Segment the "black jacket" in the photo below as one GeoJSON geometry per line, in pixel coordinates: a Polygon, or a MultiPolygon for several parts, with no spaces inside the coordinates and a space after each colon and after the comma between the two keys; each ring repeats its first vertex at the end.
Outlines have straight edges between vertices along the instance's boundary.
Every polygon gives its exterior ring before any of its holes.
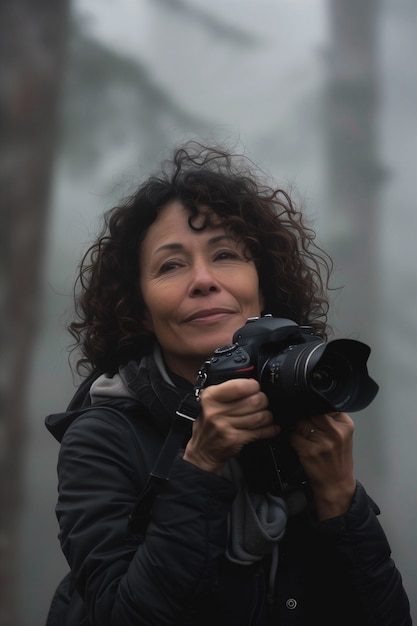
{"type": "Polygon", "coordinates": [[[286,535],[280,545],[278,571],[274,581],[274,598],[267,602],[269,562],[251,566],[235,566],[225,558],[228,514],[236,492],[231,482],[187,463],[178,455],[173,464],[169,480],[154,500],[145,536],[138,535],[129,527],[129,519],[169,429],[170,421],[185,391],[171,387],[162,378],[150,357],[143,370],[130,366],[123,374],[130,392],[127,397],[114,397],[90,406],[83,387],[65,413],[46,418],[47,427],[61,443],[58,466],[59,488],[57,515],[60,526],[60,543],[72,571],[59,587],[52,604],[48,625],[73,626],[77,624],[101,626],[206,626],[292,625],[349,626],[405,626],[411,624],[408,602],[399,573],[390,557],[390,547],[376,516],[379,511],[359,484],[350,512],[335,519],[318,522],[310,510],[289,518],[286,535]]]}

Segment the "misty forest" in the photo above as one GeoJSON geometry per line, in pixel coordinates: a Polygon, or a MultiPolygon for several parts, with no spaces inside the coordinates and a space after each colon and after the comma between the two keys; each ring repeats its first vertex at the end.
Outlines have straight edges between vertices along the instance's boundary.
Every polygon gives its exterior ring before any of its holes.
{"type": "Polygon", "coordinates": [[[416,406],[417,320],[417,176],[417,77],[414,64],[417,50],[417,4],[412,0],[169,0],[5,0],[0,7],[0,125],[1,237],[0,472],[0,626],[40,626],[44,624],[51,596],[68,569],[59,547],[55,514],[58,444],[44,428],[44,416],[65,409],[79,380],[68,364],[70,338],[65,329],[71,314],[73,284],[79,261],[99,228],[101,215],[129,193],[170,154],[173,146],[189,138],[215,140],[246,154],[281,187],[289,191],[308,216],[319,243],[333,258],[330,326],[334,337],[356,338],[372,346],[369,370],[381,389],[369,408],[354,415],[357,476],[381,508],[381,517],[414,611],[417,597],[416,533],[417,415],[416,406]]]}

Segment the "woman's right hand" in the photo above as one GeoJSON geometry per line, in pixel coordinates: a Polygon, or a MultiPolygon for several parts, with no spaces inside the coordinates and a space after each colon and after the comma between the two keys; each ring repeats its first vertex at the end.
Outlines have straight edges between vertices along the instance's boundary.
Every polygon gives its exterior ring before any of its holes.
{"type": "Polygon", "coordinates": [[[228,459],[238,454],[245,445],[256,440],[276,437],[280,431],[280,427],[274,423],[272,414],[268,409],[268,398],[260,389],[259,383],[254,379],[232,379],[220,384],[209,386],[201,391],[200,396],[202,411],[193,425],[192,437],[187,444],[183,459],[207,471],[221,475],[222,469],[228,459]]]}

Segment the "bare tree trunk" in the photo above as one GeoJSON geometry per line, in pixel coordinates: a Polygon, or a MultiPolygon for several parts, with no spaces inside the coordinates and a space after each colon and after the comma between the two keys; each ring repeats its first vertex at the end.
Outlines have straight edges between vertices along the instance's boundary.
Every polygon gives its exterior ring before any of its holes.
{"type": "MultiPolygon", "coordinates": [[[[326,109],[327,139],[327,172],[329,195],[328,217],[332,229],[330,247],[344,285],[347,297],[343,301],[343,308],[336,316],[337,326],[345,332],[359,334],[359,338],[373,346],[377,340],[378,298],[377,265],[378,199],[382,177],[382,170],[377,157],[377,118],[378,96],[377,35],[378,0],[328,0],[331,39],[327,71],[328,81],[326,109]]],[[[360,425],[363,435],[358,443],[367,451],[369,464],[377,474],[381,468],[381,439],[377,441],[375,431],[381,434],[381,422],[375,430],[373,415],[377,421],[378,398],[371,408],[371,413],[360,425]],[[372,446],[368,446],[370,439],[372,431],[372,446]]]]}
{"type": "Polygon", "coordinates": [[[380,177],[380,170],[376,154],[377,147],[376,124],[377,100],[376,41],[376,0],[330,0],[329,5],[331,36],[331,46],[328,59],[328,99],[327,103],[328,145],[328,171],[330,206],[330,216],[339,232],[337,239],[337,255],[353,280],[349,285],[356,308],[348,313],[350,322],[358,322],[360,328],[367,330],[367,320],[375,309],[374,294],[375,230],[380,177]]]}
{"type": "Polygon", "coordinates": [[[63,66],[69,0],[2,0],[0,7],[0,212],[0,287],[1,291],[0,314],[1,347],[0,364],[0,626],[13,626],[16,622],[15,612],[16,538],[15,528],[22,496],[22,447],[25,435],[25,396],[39,312],[40,277],[47,221],[48,203],[57,133],[58,98],[63,66]]]}

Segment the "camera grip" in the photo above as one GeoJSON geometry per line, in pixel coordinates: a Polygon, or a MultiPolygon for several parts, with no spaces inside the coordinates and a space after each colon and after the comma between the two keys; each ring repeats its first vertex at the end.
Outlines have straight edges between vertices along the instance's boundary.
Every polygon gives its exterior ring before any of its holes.
{"type": "Polygon", "coordinates": [[[199,371],[196,386],[201,389],[207,386],[221,383],[234,378],[253,378],[255,375],[255,368],[248,354],[242,347],[235,343],[230,345],[223,346],[215,350],[212,356],[203,365],[199,371]]]}

